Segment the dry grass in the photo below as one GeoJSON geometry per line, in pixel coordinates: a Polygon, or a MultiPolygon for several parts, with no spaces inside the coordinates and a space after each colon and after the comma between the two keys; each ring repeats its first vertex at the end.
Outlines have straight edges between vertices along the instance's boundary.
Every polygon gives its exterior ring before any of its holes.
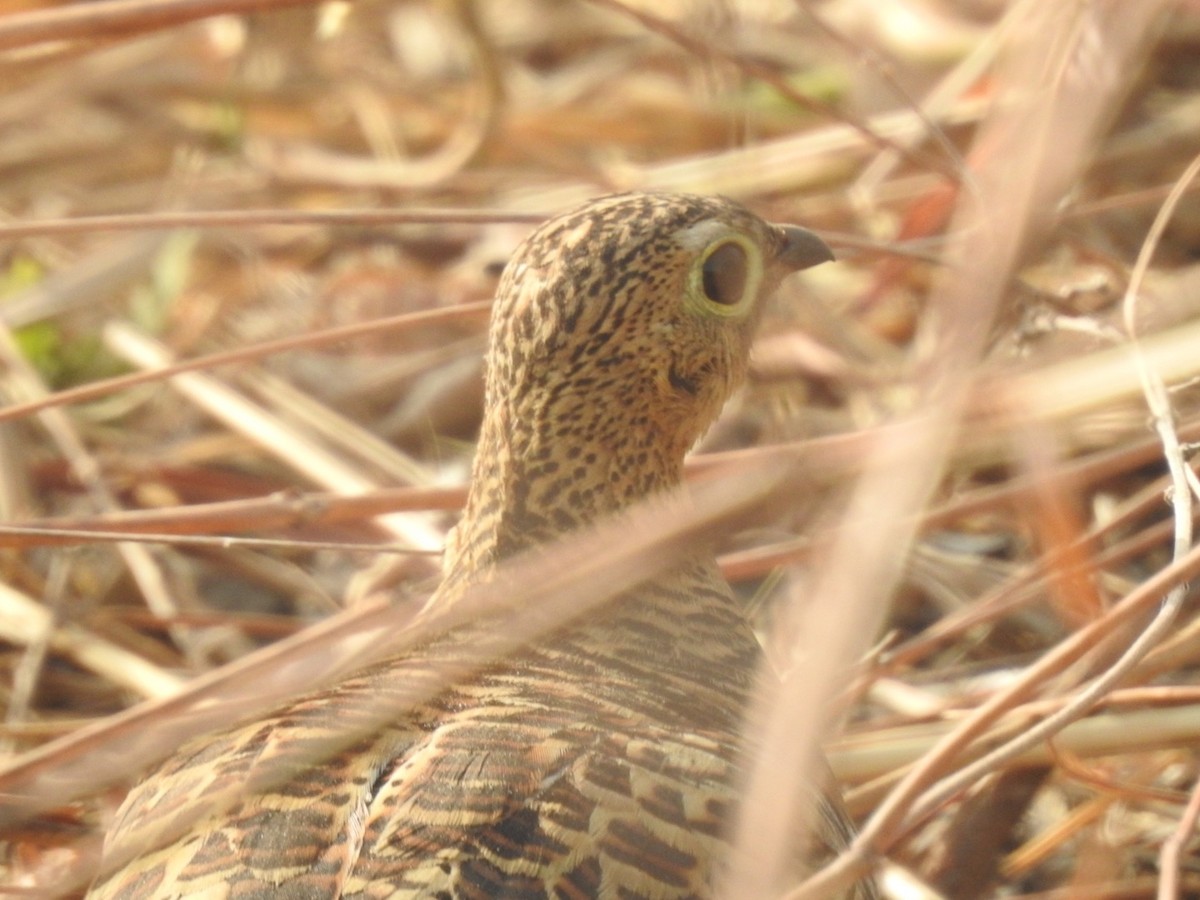
{"type": "MultiPolygon", "coordinates": [[[[1200,285],[1195,167],[1200,10],[1194,2],[1035,2],[499,0],[330,4],[236,0],[100,2],[57,8],[30,0],[0,18],[0,392],[0,683],[3,687],[0,829],[7,852],[0,891],[40,897],[77,892],[95,863],[105,822],[140,769],[184,740],[420,638],[408,623],[436,570],[436,552],[460,502],[478,412],[482,325],[498,267],[532,220],[584,197],[623,187],[729,193],[775,220],[802,222],[829,235],[844,257],[787,287],[756,350],[755,378],[692,463],[695,507],[649,506],[634,523],[569,540],[548,559],[516,561],[510,584],[537,585],[538,612],[481,652],[480,661],[638,578],[696,535],[723,535],[723,566],[760,611],[771,656],[791,677],[763,698],[754,721],[763,750],[748,788],[730,897],[815,897],[869,865],[882,866],[891,897],[1179,897],[1200,895],[1194,833],[1200,805],[1200,635],[1188,582],[1200,569],[1192,533],[1199,484],[1188,461],[1200,436],[1200,285]],[[829,700],[843,713],[826,749],[864,831],[851,853],[807,885],[781,884],[775,870],[829,700]]],[[[493,589],[472,602],[513,602],[493,589]]]]}

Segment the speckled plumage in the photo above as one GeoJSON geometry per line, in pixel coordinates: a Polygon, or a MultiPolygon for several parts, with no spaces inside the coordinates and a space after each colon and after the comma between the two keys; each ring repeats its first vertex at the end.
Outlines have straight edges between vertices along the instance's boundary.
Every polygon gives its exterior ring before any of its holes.
{"type": "MultiPolygon", "coordinates": [[[[737,790],[742,720],[761,652],[710,552],[699,552],[631,592],[412,709],[388,698],[432,678],[436,663],[466,653],[470,628],[293,702],[264,719],[191,742],[129,794],[106,844],[105,868],[91,898],[613,898],[699,898],[713,895],[737,790]],[[175,819],[216,790],[225,798],[180,830],[175,819]]],[[[602,198],[543,224],[518,250],[501,280],[491,331],[485,414],[467,507],[447,546],[444,580],[430,607],[445,606],[506,558],[681,484],[683,455],[710,424],[746,370],[750,341],[764,298],[786,273],[829,259],[825,246],[801,229],[772,227],[731,201],[682,195],[629,194],[602,198]]],[[[824,839],[838,845],[836,814],[822,806],[824,839]]],[[[797,859],[820,854],[797,847],[797,859]]]]}

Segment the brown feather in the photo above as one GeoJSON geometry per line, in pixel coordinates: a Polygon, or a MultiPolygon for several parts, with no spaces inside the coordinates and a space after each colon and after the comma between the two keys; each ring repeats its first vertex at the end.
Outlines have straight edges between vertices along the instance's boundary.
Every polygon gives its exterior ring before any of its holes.
{"type": "MultiPolygon", "coordinates": [[[[469,656],[473,638],[504,625],[501,618],[476,623],[291,703],[264,719],[189,744],[131,792],[107,841],[105,871],[88,896],[95,898],[594,898],[698,898],[711,896],[728,848],[727,835],[738,799],[743,719],[761,655],[754,633],[707,550],[699,549],[655,578],[414,707],[401,698],[442,664],[469,656]]],[[[444,580],[428,608],[444,609],[506,559],[680,486],[683,458],[745,375],[751,337],[764,299],[787,272],[828,259],[824,246],[807,232],[769,225],[731,201],[680,195],[628,194],[599,199],[544,224],[521,246],[501,281],[491,331],[485,414],[467,507],[447,546],[444,580]]],[[[821,802],[823,842],[837,848],[847,833],[832,806],[821,802]]],[[[796,848],[797,872],[829,848],[796,848]]]]}

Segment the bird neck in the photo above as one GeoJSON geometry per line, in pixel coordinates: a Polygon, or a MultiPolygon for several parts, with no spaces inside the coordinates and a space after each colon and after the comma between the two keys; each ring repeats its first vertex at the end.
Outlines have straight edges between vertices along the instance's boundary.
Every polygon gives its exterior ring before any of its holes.
{"type": "MultiPolygon", "coordinates": [[[[579,683],[587,702],[638,713],[683,728],[735,729],[742,716],[759,653],[757,641],[727,583],[720,577],[711,548],[700,546],[650,579],[615,597],[575,624],[529,646],[522,658],[521,669],[579,683]]],[[[599,432],[620,435],[618,441],[596,441],[593,427],[563,428],[569,417],[555,416],[553,430],[535,409],[520,417],[509,416],[497,405],[481,430],[467,506],[447,545],[440,598],[449,599],[471,583],[484,580],[501,561],[617,513],[650,496],[681,488],[684,447],[672,447],[647,423],[625,421],[620,429],[600,428],[599,432]]]]}
{"type": "Polygon", "coordinates": [[[563,428],[563,416],[538,414],[538,409],[517,411],[501,408],[484,423],[475,457],[471,487],[463,515],[447,548],[443,571],[469,579],[521,551],[548,542],[625,509],[647,497],[676,490],[682,484],[682,462],[687,446],[670,446],[649,420],[600,430],[620,437],[615,440],[595,437],[590,427],[563,428]]]}

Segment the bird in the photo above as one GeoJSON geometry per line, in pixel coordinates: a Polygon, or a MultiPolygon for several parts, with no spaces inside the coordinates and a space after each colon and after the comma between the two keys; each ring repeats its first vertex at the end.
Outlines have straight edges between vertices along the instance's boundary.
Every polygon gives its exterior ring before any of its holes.
{"type": "MultiPolygon", "coordinates": [[[[179,898],[435,898],[439,900],[714,897],[727,863],[745,751],[742,735],[762,652],[751,623],[707,548],[697,548],[649,579],[410,706],[388,707],[401,686],[427,682],[436,664],[464,654],[471,632],[437,639],[295,699],[263,717],[187,743],[130,791],[109,829],[91,900],[175,900],[179,898]],[[227,801],[186,816],[198,799],[218,789],[227,801]]],[[[484,412],[465,508],[446,540],[442,580],[426,608],[449,606],[512,559],[621,514],[643,500],[682,491],[684,459],[746,376],[751,343],[765,304],[786,275],[833,259],[827,244],[807,228],[769,223],[733,200],[705,195],[630,192],[599,197],[542,223],[517,248],[499,279],[485,361],[484,412]]],[[[810,862],[847,844],[849,828],[829,794],[817,802],[818,839],[801,854],[810,862]]],[[[877,896],[867,881],[845,896],[863,900],[877,896]]]]}

